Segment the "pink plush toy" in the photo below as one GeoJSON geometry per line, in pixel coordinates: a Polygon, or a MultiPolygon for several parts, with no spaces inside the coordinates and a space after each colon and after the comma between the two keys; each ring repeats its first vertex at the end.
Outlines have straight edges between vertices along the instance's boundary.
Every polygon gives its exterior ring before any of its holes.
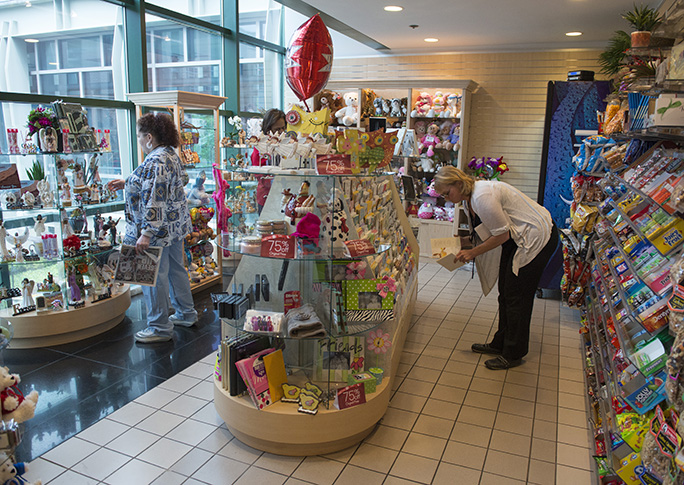
{"type": "Polygon", "coordinates": [[[411,113],[411,117],[426,117],[431,108],[432,104],[432,98],[429,93],[425,92],[421,92],[418,97],[414,105],[414,108],[411,113]]]}
{"type": "Polygon", "coordinates": [[[441,141],[437,135],[439,131],[439,126],[435,123],[430,123],[427,129],[427,134],[420,139],[419,152],[422,153],[423,149],[427,147],[426,155],[431,158],[434,154],[434,147],[441,141]]]}
{"type": "Polygon", "coordinates": [[[445,111],[445,106],[446,102],[443,93],[439,91],[437,91],[432,101],[432,105],[427,115],[429,117],[441,117],[443,112],[445,111]]]}
{"type": "Polygon", "coordinates": [[[418,210],[417,216],[422,219],[430,219],[433,217],[434,211],[433,206],[427,202],[423,202],[423,203],[418,210]]]}
{"type": "Polygon", "coordinates": [[[434,185],[434,179],[430,184],[427,189],[427,194],[432,197],[438,197],[441,195],[435,190],[434,185]]]}

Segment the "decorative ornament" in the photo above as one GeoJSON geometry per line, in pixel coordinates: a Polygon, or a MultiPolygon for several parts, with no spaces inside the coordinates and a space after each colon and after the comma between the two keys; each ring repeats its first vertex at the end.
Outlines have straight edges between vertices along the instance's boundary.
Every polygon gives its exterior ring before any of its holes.
{"type": "Polygon", "coordinates": [[[388,333],[384,333],[380,328],[378,330],[370,332],[367,338],[367,347],[369,351],[373,351],[377,354],[381,353],[386,353],[391,346],[391,341],[388,333]]]}
{"type": "Polygon", "coordinates": [[[301,118],[297,110],[291,109],[286,115],[286,120],[289,125],[295,125],[299,123],[301,119],[301,118]]]}
{"type": "Polygon", "coordinates": [[[316,14],[299,27],[291,37],[286,54],[286,81],[298,98],[303,101],[307,109],[306,100],[321,91],[329,79],[333,58],[333,48],[331,36],[320,15],[316,14]]]}
{"type": "Polygon", "coordinates": [[[328,108],[308,113],[299,106],[295,105],[291,109],[286,116],[287,126],[287,131],[294,131],[301,134],[314,134],[325,135],[328,130],[330,112],[328,108]]]}

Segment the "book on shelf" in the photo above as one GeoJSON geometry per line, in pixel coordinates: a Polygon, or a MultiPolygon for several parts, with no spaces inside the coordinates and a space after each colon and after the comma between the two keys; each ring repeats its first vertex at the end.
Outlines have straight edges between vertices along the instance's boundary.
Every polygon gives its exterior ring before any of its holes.
{"type": "Polygon", "coordinates": [[[263,358],[267,354],[273,352],[274,348],[269,348],[256,353],[246,358],[236,362],[236,367],[246,386],[250,396],[257,409],[262,409],[272,403],[270,395],[269,384],[266,373],[266,369],[263,358]]]}

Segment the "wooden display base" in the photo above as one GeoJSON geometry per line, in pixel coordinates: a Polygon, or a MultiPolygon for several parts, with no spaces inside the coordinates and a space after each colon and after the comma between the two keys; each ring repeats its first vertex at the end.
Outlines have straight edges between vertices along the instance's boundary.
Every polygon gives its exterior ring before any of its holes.
{"type": "Polygon", "coordinates": [[[204,279],[197,283],[190,282],[191,291],[193,294],[215,285],[222,284],[222,276],[220,273],[213,276],[204,279]]]}
{"type": "Polygon", "coordinates": [[[394,377],[396,373],[407,332],[411,322],[417,291],[417,277],[415,277],[406,295],[405,303],[398,313],[399,317],[392,347],[391,372],[387,373],[375,393],[366,395],[367,403],[339,411],[333,407],[326,409],[321,406],[316,415],[298,413],[298,404],[277,402],[263,410],[256,409],[249,396],[235,397],[224,391],[218,381],[214,379],[214,402],[217,412],[226,424],[230,432],[242,442],[254,448],[274,454],[294,456],[305,456],[325,454],[343,450],[359,442],[372,432],[378,422],[384,415],[388,406],[394,377]]]}
{"type": "Polygon", "coordinates": [[[89,302],[81,308],[41,313],[34,311],[14,316],[12,308],[0,310],[0,318],[10,321],[14,329],[14,335],[10,343],[10,348],[17,349],[37,348],[65,344],[98,335],[116,326],[123,320],[131,302],[130,289],[129,285],[125,285],[121,292],[107,299],[94,303],[89,302]]]}

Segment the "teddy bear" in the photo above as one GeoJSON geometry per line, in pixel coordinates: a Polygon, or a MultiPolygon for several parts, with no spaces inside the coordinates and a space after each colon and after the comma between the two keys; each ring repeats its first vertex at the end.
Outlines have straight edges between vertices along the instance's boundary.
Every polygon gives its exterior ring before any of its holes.
{"type": "Polygon", "coordinates": [[[460,135],[459,137],[460,125],[456,122],[451,128],[449,136],[446,139],[444,143],[444,147],[448,150],[458,151],[460,147],[460,135]]]}
{"type": "Polygon", "coordinates": [[[344,101],[346,106],[340,109],[335,113],[338,123],[348,126],[352,126],[356,124],[358,119],[358,93],[352,91],[344,94],[344,101]]]}
{"type": "Polygon", "coordinates": [[[414,108],[411,113],[411,118],[420,117],[426,117],[432,105],[432,97],[429,93],[425,92],[421,92],[418,97],[414,105],[414,108]]]}
{"type": "Polygon", "coordinates": [[[437,135],[439,131],[439,126],[435,123],[430,123],[427,129],[427,133],[421,138],[419,146],[419,152],[422,153],[423,149],[427,147],[426,155],[431,158],[434,154],[434,147],[440,142],[440,138],[437,135]]]}
{"type": "Polygon", "coordinates": [[[12,463],[11,459],[4,452],[0,452],[0,483],[3,485],[42,485],[42,481],[30,482],[21,476],[28,471],[28,465],[22,462],[18,463],[12,463]]]}
{"type": "Polygon", "coordinates": [[[441,122],[438,135],[440,139],[440,142],[436,144],[435,148],[446,148],[446,144],[449,137],[452,131],[453,126],[453,122],[449,120],[441,122]]]}
{"type": "Polygon", "coordinates": [[[11,374],[8,367],[0,367],[0,374],[0,401],[2,405],[2,421],[8,421],[13,420],[18,423],[23,422],[33,417],[38,399],[38,393],[35,389],[26,396],[16,387],[20,383],[20,378],[18,374],[11,374]]]}
{"type": "Polygon", "coordinates": [[[394,117],[400,117],[405,116],[406,112],[406,108],[402,104],[400,98],[392,98],[390,103],[391,107],[389,116],[394,117]]]}
{"type": "Polygon", "coordinates": [[[447,107],[442,114],[442,117],[460,118],[461,104],[461,96],[457,94],[453,93],[446,94],[446,101],[447,107]]]}

